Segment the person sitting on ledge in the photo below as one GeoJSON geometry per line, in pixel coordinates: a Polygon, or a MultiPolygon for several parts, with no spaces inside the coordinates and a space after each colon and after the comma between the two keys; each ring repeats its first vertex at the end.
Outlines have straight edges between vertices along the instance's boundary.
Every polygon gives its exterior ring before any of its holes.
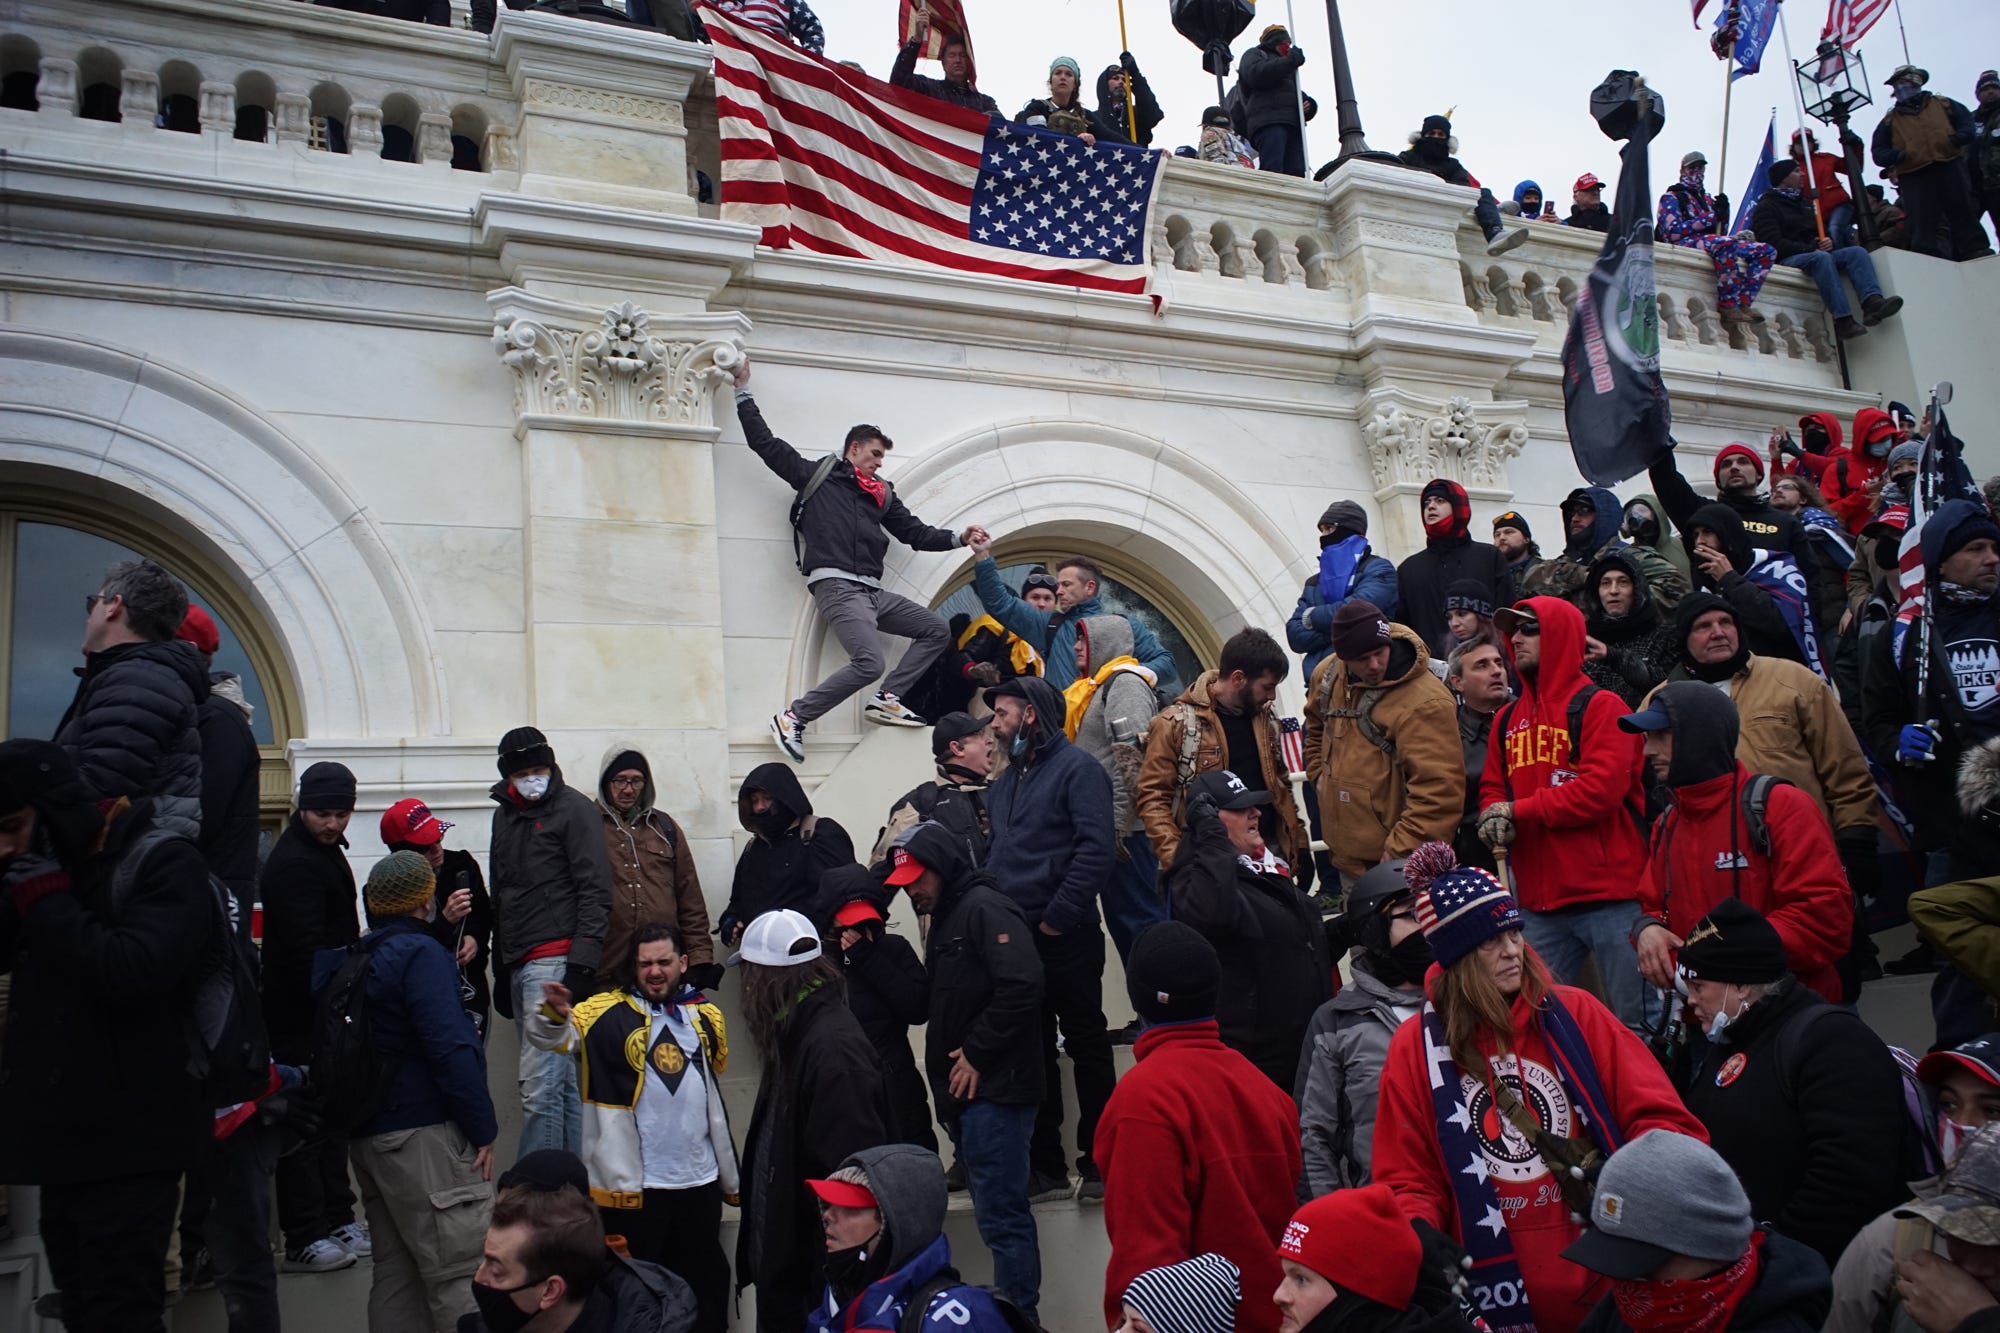
{"type": "Polygon", "coordinates": [[[1726,230],[1730,214],[1727,195],[1710,196],[1704,188],[1706,157],[1699,150],[1686,153],[1681,162],[1681,177],[1660,197],[1656,227],[1657,239],[1673,245],[1703,250],[1710,255],[1716,269],[1721,322],[1727,325],[1762,323],[1765,317],[1751,308],[1777,255],[1771,247],[1745,235],[1730,235],[1726,230]]]}
{"type": "Polygon", "coordinates": [[[1899,313],[1904,299],[1883,295],[1869,253],[1858,245],[1840,246],[1819,231],[1812,208],[1800,188],[1805,183],[1796,161],[1788,158],[1775,161],[1768,170],[1769,188],[1759,199],[1749,220],[1755,237],[1774,251],[1779,264],[1805,272],[1814,281],[1841,340],[1863,337],[1868,328],[1899,313]],[[1852,284],[1862,306],[1858,320],[1840,280],[1844,275],[1852,284]]]}
{"type": "Polygon", "coordinates": [[[1480,195],[1473,211],[1486,240],[1488,255],[1499,255],[1520,245],[1529,237],[1525,227],[1507,231],[1502,223],[1499,207],[1491,191],[1483,187],[1454,156],[1458,146],[1449,118],[1443,115],[1432,115],[1425,118],[1419,131],[1410,137],[1411,148],[1397,156],[1402,164],[1417,170],[1428,171],[1449,183],[1477,189],[1480,195]]]}

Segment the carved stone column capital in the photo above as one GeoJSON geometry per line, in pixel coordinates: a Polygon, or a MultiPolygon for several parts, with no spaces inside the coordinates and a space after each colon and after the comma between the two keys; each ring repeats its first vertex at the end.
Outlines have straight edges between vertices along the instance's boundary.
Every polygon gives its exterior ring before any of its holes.
{"type": "Polygon", "coordinates": [[[1511,498],[1506,472],[1506,461],[1518,454],[1529,438],[1522,404],[1475,404],[1460,395],[1439,406],[1393,402],[1382,404],[1362,424],[1378,498],[1417,492],[1434,477],[1456,481],[1488,499],[1511,498]]]}
{"type": "Polygon", "coordinates": [[[727,383],[742,357],[742,339],[751,326],[743,314],[656,314],[628,301],[610,308],[590,308],[535,295],[518,288],[503,288],[488,296],[495,317],[494,346],[503,363],[515,372],[515,411],[526,423],[627,431],[714,431],[713,391],[727,383]]]}

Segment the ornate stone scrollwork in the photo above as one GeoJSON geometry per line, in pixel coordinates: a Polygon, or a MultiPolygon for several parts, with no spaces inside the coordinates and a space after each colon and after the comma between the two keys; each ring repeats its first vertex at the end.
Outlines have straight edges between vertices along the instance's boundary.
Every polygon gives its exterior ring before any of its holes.
{"type": "Polygon", "coordinates": [[[1400,485],[1421,485],[1442,476],[1472,487],[1505,489],[1507,460],[1519,454],[1529,435],[1521,421],[1482,421],[1468,397],[1454,397],[1435,415],[1417,415],[1394,403],[1381,409],[1360,428],[1367,443],[1377,491],[1400,485]]]}
{"type": "Polygon", "coordinates": [[[603,310],[593,326],[582,308],[557,310],[542,301],[532,310],[509,309],[497,294],[494,344],[502,362],[516,373],[516,412],[523,416],[555,416],[703,428],[713,427],[712,395],[741,360],[740,339],[748,323],[737,315],[654,316],[631,301],[603,310]]]}

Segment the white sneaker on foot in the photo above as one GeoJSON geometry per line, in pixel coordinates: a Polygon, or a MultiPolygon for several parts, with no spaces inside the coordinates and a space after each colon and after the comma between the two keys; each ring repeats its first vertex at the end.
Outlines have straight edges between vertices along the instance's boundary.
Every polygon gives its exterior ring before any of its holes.
{"type": "Polygon", "coordinates": [[[786,709],[772,717],[770,725],[771,733],[775,742],[788,759],[795,763],[803,762],[805,753],[803,740],[804,724],[791,709],[786,709]]]}
{"type": "Polygon", "coordinates": [[[335,1229],[330,1235],[332,1240],[357,1258],[372,1256],[372,1244],[369,1231],[365,1223],[350,1223],[335,1229]]]}
{"type": "Polygon", "coordinates": [[[322,1238],[301,1249],[287,1251],[279,1268],[285,1272],[322,1273],[340,1270],[355,1265],[357,1257],[331,1238],[322,1238]]]}
{"type": "Polygon", "coordinates": [[[1526,227],[1517,228],[1510,231],[1504,228],[1488,241],[1487,252],[1490,257],[1506,253],[1524,243],[1530,237],[1526,227]]]}
{"type": "Polygon", "coordinates": [[[866,720],[883,725],[910,727],[928,727],[930,723],[901,703],[895,695],[879,690],[865,706],[863,715],[866,720]]]}

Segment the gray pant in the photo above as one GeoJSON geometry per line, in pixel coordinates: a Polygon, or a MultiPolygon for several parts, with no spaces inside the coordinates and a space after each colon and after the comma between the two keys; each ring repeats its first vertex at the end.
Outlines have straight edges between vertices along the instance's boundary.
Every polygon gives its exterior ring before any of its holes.
{"type": "Polygon", "coordinates": [[[461,1316],[475,1311],[469,1283],[480,1261],[494,1197],[493,1184],[483,1181],[474,1166],[474,1151],[454,1124],[438,1124],[352,1140],[350,1153],[364,1203],[373,1251],[373,1271],[367,1322],[369,1333],[453,1333],[461,1316]]]}
{"type": "Polygon", "coordinates": [[[923,674],[946,647],[949,631],[944,617],[893,592],[835,577],[814,582],[810,590],[822,618],[849,656],[849,663],[792,704],[792,710],[802,722],[812,722],[881,677],[887,665],[880,634],[884,631],[910,639],[912,644],[881,689],[900,698],[923,674]]]}

